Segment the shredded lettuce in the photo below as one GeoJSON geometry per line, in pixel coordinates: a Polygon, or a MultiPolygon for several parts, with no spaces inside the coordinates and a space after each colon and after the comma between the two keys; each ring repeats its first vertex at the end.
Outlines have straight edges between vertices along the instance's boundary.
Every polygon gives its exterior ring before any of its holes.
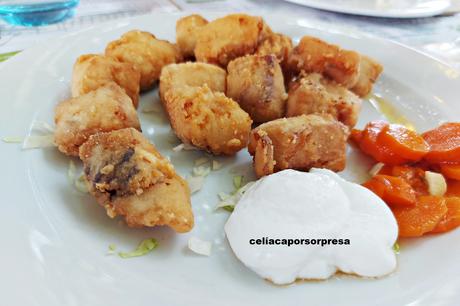
{"type": "Polygon", "coordinates": [[[24,140],[23,144],[22,149],[33,149],[40,148],[53,147],[55,146],[54,141],[54,137],[53,133],[48,135],[38,136],[27,136],[24,140]]]}
{"type": "Polygon", "coordinates": [[[190,191],[192,194],[199,191],[203,186],[205,177],[201,176],[190,176],[192,177],[187,177],[186,180],[189,186],[190,190],[190,191]]]}
{"type": "Polygon", "coordinates": [[[13,136],[9,137],[3,137],[2,140],[3,142],[8,143],[21,143],[23,142],[23,138],[21,137],[16,137],[13,136]]]}
{"type": "Polygon", "coordinates": [[[369,175],[372,177],[373,177],[379,173],[382,169],[384,166],[384,164],[379,162],[380,163],[376,163],[369,171],[369,175]]]}
{"type": "Polygon", "coordinates": [[[201,255],[208,256],[211,254],[212,244],[210,241],[205,241],[200,239],[196,237],[190,237],[190,238],[188,242],[188,248],[194,252],[201,255]]]}
{"type": "Polygon", "coordinates": [[[199,150],[198,148],[192,145],[186,143],[182,143],[171,149],[175,152],[179,152],[183,150],[190,151],[195,150],[199,150]]]}
{"type": "Polygon", "coordinates": [[[153,238],[149,238],[142,241],[134,251],[128,252],[119,252],[118,255],[122,258],[126,259],[127,258],[137,257],[142,256],[147,254],[157,247],[158,245],[157,241],[153,238]]]}
{"type": "Polygon", "coordinates": [[[200,176],[204,177],[207,176],[211,172],[211,168],[206,166],[197,166],[199,167],[194,167],[192,171],[194,177],[195,176],[200,176]]]}
{"type": "Polygon", "coordinates": [[[54,129],[51,125],[46,122],[42,121],[34,121],[32,124],[32,130],[45,134],[47,134],[54,133],[54,129]]]}
{"type": "Polygon", "coordinates": [[[394,242],[396,243],[393,245],[393,251],[397,254],[401,253],[400,252],[400,244],[399,246],[398,242],[394,242]]]}
{"type": "Polygon", "coordinates": [[[234,176],[233,179],[233,184],[235,188],[236,189],[237,189],[241,188],[243,181],[244,177],[240,175],[236,176],[234,176]]]}
{"type": "Polygon", "coordinates": [[[248,183],[241,187],[237,189],[230,195],[227,194],[222,192],[218,194],[219,197],[221,201],[220,201],[216,207],[216,209],[221,208],[230,212],[232,212],[239,201],[244,194],[255,182],[248,182],[248,183]]]}
{"type": "Polygon", "coordinates": [[[108,249],[107,255],[110,255],[115,254],[116,249],[116,245],[112,243],[113,244],[109,244],[108,249]]]}
{"type": "Polygon", "coordinates": [[[76,167],[74,162],[72,161],[74,160],[70,160],[69,163],[69,167],[67,172],[67,176],[69,183],[73,185],[75,181],[76,171],[76,167]]]}
{"type": "Polygon", "coordinates": [[[79,175],[79,176],[75,181],[74,185],[77,190],[83,193],[87,193],[89,192],[87,182],[86,176],[83,173],[79,175]]]}
{"type": "Polygon", "coordinates": [[[209,162],[209,158],[205,157],[200,157],[202,158],[199,158],[194,161],[194,165],[196,166],[200,166],[205,164],[209,162]]]}
{"type": "Polygon", "coordinates": [[[216,171],[222,168],[222,164],[216,160],[213,160],[212,163],[212,170],[215,171],[216,171]]]}

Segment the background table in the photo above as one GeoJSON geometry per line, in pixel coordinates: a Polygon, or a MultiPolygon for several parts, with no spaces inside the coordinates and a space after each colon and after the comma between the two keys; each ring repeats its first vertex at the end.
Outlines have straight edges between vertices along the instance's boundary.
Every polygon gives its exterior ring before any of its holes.
{"type": "Polygon", "coordinates": [[[409,19],[376,18],[346,15],[312,9],[278,0],[219,0],[215,1],[191,0],[82,0],[73,17],[64,22],[52,25],[32,28],[9,25],[0,21],[0,54],[21,50],[29,47],[38,42],[70,32],[80,30],[84,28],[101,22],[119,19],[155,11],[176,12],[180,11],[199,12],[207,11],[246,12],[250,14],[262,15],[273,13],[283,14],[291,19],[312,24],[319,27],[338,26],[345,30],[368,32],[374,35],[394,40],[431,54],[455,67],[460,70],[460,14],[454,14],[460,6],[460,0],[454,0],[452,9],[444,15],[429,18],[409,19]]]}

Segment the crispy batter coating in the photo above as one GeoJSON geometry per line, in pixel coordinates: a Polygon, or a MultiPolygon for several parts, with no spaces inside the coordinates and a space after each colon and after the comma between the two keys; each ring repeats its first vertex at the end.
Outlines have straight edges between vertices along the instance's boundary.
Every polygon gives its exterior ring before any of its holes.
{"type": "Polygon", "coordinates": [[[348,88],[352,88],[358,81],[361,57],[359,53],[352,51],[342,49],[338,46],[325,42],[317,38],[309,36],[304,36],[290,54],[288,61],[288,68],[296,73],[303,71],[308,73],[313,72],[320,73],[342,85],[348,88]]]}
{"type": "Polygon", "coordinates": [[[140,130],[140,124],[134,107],[131,100],[124,90],[115,83],[112,82],[86,94],[62,102],[58,104],[55,110],[55,142],[60,151],[68,155],[78,156],[79,147],[93,134],[132,127],[140,130]]]}
{"type": "Polygon", "coordinates": [[[243,14],[231,14],[213,21],[209,23],[200,30],[197,37],[196,46],[194,51],[197,61],[212,63],[226,67],[229,62],[235,58],[249,54],[253,54],[256,50],[260,42],[262,41],[272,33],[270,29],[265,23],[261,17],[256,17],[243,14]]]}
{"type": "Polygon", "coordinates": [[[206,150],[214,154],[220,154],[231,155],[246,147],[252,122],[248,114],[239,107],[238,103],[219,92],[214,92],[206,85],[199,87],[186,86],[177,91],[170,90],[165,94],[164,105],[170,120],[171,125],[178,137],[184,142],[206,150]]]}
{"type": "Polygon", "coordinates": [[[273,33],[260,43],[256,51],[256,54],[261,55],[265,55],[274,54],[279,61],[282,67],[283,67],[289,56],[289,55],[293,48],[292,39],[288,36],[278,33],[273,33]]]}
{"type": "Polygon", "coordinates": [[[254,168],[257,176],[260,177],[279,171],[286,169],[308,170],[313,167],[326,168],[335,171],[342,171],[345,167],[346,142],[348,135],[348,128],[341,123],[330,117],[326,117],[315,115],[303,115],[296,117],[278,119],[265,123],[251,131],[248,149],[254,160],[254,168]]]}
{"type": "Polygon", "coordinates": [[[140,73],[132,64],[120,62],[114,58],[96,54],[87,54],[79,57],[74,64],[73,69],[71,89],[72,97],[76,97],[87,93],[111,82],[115,82],[122,88],[123,88],[131,99],[135,107],[137,108],[139,99],[139,91],[140,73]]]}
{"type": "Polygon", "coordinates": [[[372,87],[375,82],[383,70],[383,66],[374,60],[369,57],[362,55],[361,57],[358,82],[350,89],[359,96],[363,97],[367,95],[372,91],[372,87]]]}
{"type": "Polygon", "coordinates": [[[227,96],[238,102],[242,109],[248,113],[254,122],[261,123],[283,117],[285,113],[286,102],[287,96],[284,85],[283,73],[276,57],[273,53],[269,55],[249,55],[238,58],[230,62],[228,66],[227,85],[227,96]]]}
{"type": "Polygon", "coordinates": [[[162,69],[166,64],[181,62],[181,56],[177,46],[165,40],[156,39],[154,35],[148,32],[134,30],[123,34],[120,39],[111,42],[106,46],[105,55],[114,57],[120,61],[134,65],[140,72],[141,76],[140,81],[140,90],[149,90],[159,78],[162,69]]]}
{"type": "Polygon", "coordinates": [[[180,18],[176,23],[176,41],[181,53],[184,58],[194,58],[194,51],[196,43],[198,31],[208,23],[206,19],[201,16],[197,14],[193,14],[180,18]]]}
{"type": "Polygon", "coordinates": [[[186,62],[188,63],[171,64],[164,67],[161,73],[159,90],[161,99],[164,100],[164,94],[171,89],[177,90],[184,86],[201,86],[205,84],[213,91],[221,92],[225,93],[226,87],[226,78],[227,74],[225,70],[217,66],[211,64],[196,62],[186,62]]]}
{"type": "Polygon", "coordinates": [[[286,117],[292,117],[304,114],[329,114],[349,127],[354,127],[357,122],[362,103],[361,99],[348,89],[316,73],[312,73],[302,77],[291,84],[287,104],[286,117]]]}
{"type": "Polygon", "coordinates": [[[132,128],[128,128],[106,133],[100,133],[92,136],[80,148],[80,157],[84,164],[84,171],[88,182],[90,193],[95,196],[98,203],[106,209],[108,215],[113,218],[118,215],[124,216],[128,226],[145,226],[168,225],[178,232],[187,232],[193,227],[193,215],[190,202],[190,191],[185,181],[175,172],[173,167],[140,132],[132,128]]]}

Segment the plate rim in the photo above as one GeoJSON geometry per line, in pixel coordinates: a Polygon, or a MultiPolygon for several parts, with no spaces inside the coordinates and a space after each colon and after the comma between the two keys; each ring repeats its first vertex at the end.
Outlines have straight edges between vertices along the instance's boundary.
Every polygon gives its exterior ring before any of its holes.
{"type": "Polygon", "coordinates": [[[327,1],[318,2],[317,0],[284,0],[284,1],[320,10],[351,15],[353,15],[382,18],[401,19],[423,18],[432,17],[444,13],[451,5],[451,0],[440,0],[444,2],[444,7],[440,6],[437,10],[428,11],[424,12],[399,12],[394,10],[385,12],[380,12],[375,10],[369,9],[355,9],[344,7],[346,8],[339,8],[335,5],[328,4],[327,1]]]}

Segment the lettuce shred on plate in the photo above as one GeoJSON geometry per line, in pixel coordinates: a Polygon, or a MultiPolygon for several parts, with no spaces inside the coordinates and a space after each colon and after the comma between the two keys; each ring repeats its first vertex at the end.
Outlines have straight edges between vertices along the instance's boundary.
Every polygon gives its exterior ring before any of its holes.
{"type": "Polygon", "coordinates": [[[157,241],[153,238],[149,238],[142,241],[134,251],[128,252],[119,252],[118,255],[122,258],[128,258],[137,257],[145,255],[149,253],[158,246],[158,245],[157,241]]]}
{"type": "Polygon", "coordinates": [[[213,160],[212,163],[212,170],[215,171],[216,171],[222,168],[222,164],[218,161],[217,160],[213,160]]]}
{"type": "Polygon", "coordinates": [[[182,143],[171,149],[175,152],[179,152],[183,150],[187,150],[189,151],[193,150],[197,150],[199,149],[194,146],[189,144],[183,143],[182,143]]]}
{"type": "Polygon", "coordinates": [[[395,242],[394,246],[393,244],[393,249],[396,254],[399,254],[400,252],[400,244],[399,246],[398,242],[395,242]]]}
{"type": "Polygon", "coordinates": [[[67,173],[67,176],[69,183],[73,186],[79,191],[83,193],[88,193],[87,181],[85,176],[82,172],[77,178],[76,174],[77,170],[75,164],[72,159],[71,161],[70,159],[69,166],[67,173]]]}
{"type": "Polygon", "coordinates": [[[194,177],[195,176],[200,176],[204,177],[208,175],[211,171],[211,168],[208,166],[196,166],[198,167],[194,167],[192,171],[194,177]]]}
{"type": "Polygon", "coordinates": [[[216,208],[216,209],[221,208],[230,212],[232,212],[239,201],[244,194],[255,182],[249,182],[243,186],[243,182],[244,176],[236,176],[233,178],[233,182],[235,189],[231,194],[227,194],[222,192],[218,194],[220,201],[216,208]]]}
{"type": "Polygon", "coordinates": [[[207,157],[201,157],[199,158],[194,161],[194,165],[197,166],[201,166],[209,162],[209,158],[207,157]]]}
{"type": "Polygon", "coordinates": [[[201,240],[201,239],[191,236],[188,242],[188,248],[192,251],[196,253],[201,255],[208,256],[211,254],[212,244],[210,241],[201,240]]]}
{"type": "Polygon", "coordinates": [[[190,190],[190,191],[192,194],[201,190],[204,184],[204,180],[206,178],[203,176],[193,176],[189,177],[186,177],[186,180],[189,186],[190,190]]]}
{"type": "Polygon", "coordinates": [[[53,133],[48,135],[43,135],[37,136],[31,135],[26,137],[24,140],[23,144],[22,149],[33,149],[40,148],[53,147],[55,146],[54,141],[54,137],[53,133]]]}
{"type": "Polygon", "coordinates": [[[17,137],[12,136],[8,137],[3,137],[2,140],[3,142],[8,143],[21,143],[23,142],[23,138],[21,137],[17,137]]]}

